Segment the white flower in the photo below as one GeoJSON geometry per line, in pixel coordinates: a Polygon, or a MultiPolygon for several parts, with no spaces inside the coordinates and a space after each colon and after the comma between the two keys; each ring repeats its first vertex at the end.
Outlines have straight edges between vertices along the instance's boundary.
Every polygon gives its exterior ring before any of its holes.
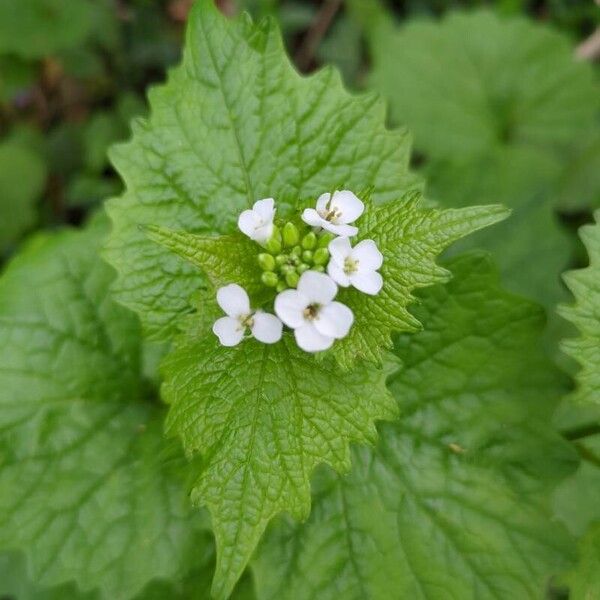
{"type": "Polygon", "coordinates": [[[358,228],[348,224],[353,222],[361,216],[364,210],[364,203],[358,198],[350,190],[334,191],[333,197],[330,193],[322,194],[318,199],[316,205],[316,209],[304,209],[302,216],[303,221],[311,226],[320,227],[336,235],[350,237],[354,235],[358,232],[358,228]]]}
{"type": "Polygon", "coordinates": [[[238,227],[243,233],[252,239],[260,243],[265,243],[271,238],[273,231],[273,221],[275,213],[274,198],[269,198],[255,202],[252,209],[244,210],[240,215],[238,221],[238,227]]]}
{"type": "Polygon", "coordinates": [[[326,275],[315,271],[306,271],[301,276],[296,289],[285,290],[278,295],[275,300],[275,312],[286,325],[293,329],[298,346],[309,353],[329,349],[335,340],[347,336],[354,319],[352,311],[343,304],[333,301],[338,289],[334,281],[326,275]]]}
{"type": "Polygon", "coordinates": [[[243,339],[246,329],[250,329],[252,336],[261,342],[269,344],[276,343],[281,339],[283,326],[280,320],[274,315],[259,311],[251,312],[249,297],[243,288],[235,284],[231,284],[220,288],[217,292],[217,301],[219,305],[227,315],[217,320],[213,326],[213,331],[218,337],[221,344],[225,346],[235,346],[243,339]]]}
{"type": "Polygon", "coordinates": [[[362,292],[372,295],[378,294],[383,285],[383,278],[377,271],[382,265],[383,257],[373,240],[364,240],[360,242],[353,248],[348,237],[340,237],[331,241],[328,247],[331,258],[327,268],[329,276],[338,284],[343,287],[353,286],[362,292]]]}

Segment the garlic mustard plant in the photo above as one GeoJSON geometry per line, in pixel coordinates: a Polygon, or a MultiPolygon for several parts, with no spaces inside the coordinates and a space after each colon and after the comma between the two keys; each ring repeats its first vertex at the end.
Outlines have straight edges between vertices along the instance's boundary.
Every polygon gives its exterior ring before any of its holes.
{"type": "Polygon", "coordinates": [[[279,227],[274,224],[275,201],[271,198],[255,202],[253,208],[242,212],[238,220],[238,228],[261,248],[255,260],[260,268],[260,282],[263,287],[276,293],[273,304],[277,317],[261,310],[251,311],[249,295],[241,286],[233,282],[218,288],[216,301],[226,314],[215,321],[212,330],[223,346],[237,346],[248,332],[258,341],[272,344],[281,340],[283,324],[293,330],[297,345],[306,352],[317,352],[329,349],[337,339],[342,339],[349,333],[354,321],[354,314],[347,305],[334,301],[338,291],[338,283],[344,287],[352,285],[357,289],[371,295],[377,294],[383,286],[383,277],[376,271],[382,266],[383,258],[373,240],[363,240],[353,249],[348,237],[334,238],[333,233],[347,234],[358,232],[358,228],[347,224],[356,220],[364,212],[365,204],[353,193],[348,190],[319,196],[316,210],[325,223],[315,231],[306,225],[316,226],[317,220],[311,218],[310,210],[307,224],[306,209],[301,217],[306,223],[288,221],[279,227]]]}

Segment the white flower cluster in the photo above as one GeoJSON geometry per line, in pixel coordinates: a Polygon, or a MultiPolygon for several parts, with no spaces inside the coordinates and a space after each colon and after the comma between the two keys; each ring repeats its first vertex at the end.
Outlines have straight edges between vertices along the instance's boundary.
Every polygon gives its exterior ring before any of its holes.
{"type": "Polygon", "coordinates": [[[276,208],[273,198],[257,201],[252,208],[241,213],[237,224],[241,231],[271,253],[258,255],[259,263],[264,270],[262,280],[266,285],[278,288],[274,303],[275,315],[251,309],[248,293],[236,283],[218,289],[216,300],[227,316],[220,318],[214,323],[213,331],[224,346],[236,346],[247,334],[264,343],[275,343],[281,339],[284,324],[293,330],[298,347],[308,352],[318,352],[330,348],[335,340],[345,337],[353,324],[354,316],[350,308],[335,300],[339,286],[346,287],[352,286],[362,292],[372,295],[378,294],[384,283],[379,271],[384,259],[373,240],[362,240],[353,247],[349,238],[358,234],[358,228],[352,224],[364,213],[364,203],[349,190],[323,194],[318,198],[315,209],[306,209],[302,214],[302,221],[313,228],[301,240],[297,227],[289,222],[284,228],[283,244],[294,248],[287,254],[282,253],[281,237],[274,223],[276,208]],[[324,237],[324,231],[336,237],[324,237]],[[279,275],[271,270],[279,269],[279,275]],[[319,243],[319,238],[326,246],[319,243]]]}

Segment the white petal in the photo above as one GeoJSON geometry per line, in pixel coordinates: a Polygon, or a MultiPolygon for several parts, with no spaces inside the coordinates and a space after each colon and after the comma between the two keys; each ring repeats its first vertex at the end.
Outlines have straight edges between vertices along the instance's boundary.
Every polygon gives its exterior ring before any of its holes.
{"type": "Polygon", "coordinates": [[[266,199],[260,200],[254,203],[253,210],[264,223],[272,222],[275,214],[274,202],[274,198],[268,198],[266,199]]]}
{"type": "Polygon", "coordinates": [[[338,302],[333,302],[321,308],[317,318],[313,322],[317,330],[323,335],[340,339],[347,335],[354,321],[354,317],[350,308],[343,304],[338,302]]]}
{"type": "Polygon", "coordinates": [[[310,270],[304,272],[301,276],[297,285],[297,290],[302,296],[308,300],[307,304],[318,304],[322,305],[327,304],[333,300],[337,293],[337,285],[328,275],[310,270]]]}
{"type": "Polygon", "coordinates": [[[288,327],[293,328],[299,327],[305,323],[304,312],[305,308],[310,304],[309,300],[302,294],[295,290],[290,289],[279,293],[275,299],[274,308],[277,315],[288,327]]]}
{"type": "Polygon", "coordinates": [[[302,220],[309,225],[317,227],[324,227],[327,222],[325,219],[321,218],[317,211],[313,209],[308,208],[303,211],[302,216],[302,220]]]}
{"type": "Polygon", "coordinates": [[[252,335],[259,341],[268,344],[276,343],[282,338],[282,329],[283,325],[279,318],[274,315],[262,312],[257,312],[253,317],[252,335]]]}
{"type": "Polygon", "coordinates": [[[301,327],[297,328],[294,332],[297,344],[303,350],[307,352],[316,352],[325,350],[331,347],[334,341],[334,338],[325,336],[318,332],[312,323],[306,323],[301,327]]]}
{"type": "Polygon", "coordinates": [[[250,314],[250,303],[249,298],[245,290],[240,286],[236,284],[230,284],[220,288],[217,292],[217,301],[222,310],[229,316],[236,318],[246,316],[250,314]]]}
{"type": "Polygon", "coordinates": [[[341,266],[339,265],[332,258],[328,264],[327,271],[330,277],[339,285],[343,287],[349,287],[351,280],[346,274],[341,266]]]}
{"type": "Polygon", "coordinates": [[[336,206],[343,215],[338,220],[338,222],[344,224],[351,223],[360,217],[364,211],[364,204],[354,193],[348,190],[344,190],[335,192],[331,202],[332,207],[336,206]]]}
{"type": "Polygon", "coordinates": [[[316,204],[316,208],[318,212],[324,212],[327,210],[327,206],[329,202],[331,197],[331,193],[325,193],[318,197],[316,204]]]}
{"type": "Polygon", "coordinates": [[[344,224],[338,225],[332,223],[325,220],[326,219],[321,219],[321,223],[318,224],[324,229],[338,236],[345,237],[352,237],[358,233],[358,228],[354,226],[344,224]]]}
{"type": "Polygon", "coordinates": [[[271,237],[273,233],[274,226],[272,222],[266,224],[255,228],[253,236],[251,236],[253,240],[262,243],[267,242],[271,237]]]}
{"type": "Polygon", "coordinates": [[[331,256],[339,266],[344,266],[345,260],[348,257],[352,254],[352,249],[350,241],[348,237],[339,237],[332,240],[328,245],[328,249],[331,256]]]}
{"type": "Polygon", "coordinates": [[[349,277],[353,286],[362,292],[372,295],[378,294],[383,285],[383,277],[376,271],[357,271],[349,277]]]}
{"type": "Polygon", "coordinates": [[[246,235],[252,239],[254,239],[254,236],[256,228],[261,226],[260,220],[257,214],[253,210],[249,209],[243,211],[240,215],[238,219],[238,226],[241,231],[246,235]]]}
{"type": "Polygon", "coordinates": [[[358,268],[360,270],[364,269],[369,270],[376,270],[380,268],[383,262],[383,256],[377,247],[376,243],[372,240],[363,240],[356,245],[352,251],[352,258],[359,262],[358,268]]]}
{"type": "Polygon", "coordinates": [[[240,322],[240,321],[231,317],[222,317],[215,322],[212,329],[214,334],[218,336],[220,343],[224,346],[230,347],[239,344],[243,337],[244,333],[244,328],[240,322]]]}

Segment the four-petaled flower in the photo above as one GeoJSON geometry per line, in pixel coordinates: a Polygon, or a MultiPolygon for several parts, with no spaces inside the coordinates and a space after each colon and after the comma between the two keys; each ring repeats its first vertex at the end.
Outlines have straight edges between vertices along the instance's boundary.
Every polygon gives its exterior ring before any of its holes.
{"type": "Polygon", "coordinates": [[[318,199],[316,205],[316,209],[309,208],[304,210],[302,216],[302,220],[309,225],[322,228],[336,235],[341,236],[350,237],[357,234],[358,228],[349,224],[360,217],[364,210],[364,204],[355,194],[347,190],[335,191],[333,195],[329,193],[322,194],[318,199]]]}
{"type": "Polygon", "coordinates": [[[313,271],[307,271],[302,274],[296,289],[285,290],[278,295],[275,300],[275,311],[278,317],[288,326],[294,330],[295,338],[299,347],[308,352],[315,352],[325,350],[331,347],[335,339],[341,339],[347,335],[353,323],[354,317],[351,309],[341,303],[333,301],[338,291],[337,285],[329,276],[313,271]]]}
{"type": "Polygon", "coordinates": [[[241,231],[253,240],[264,245],[271,237],[274,229],[273,221],[275,213],[274,201],[273,197],[255,202],[252,209],[244,210],[240,215],[238,221],[238,226],[241,231]]]}
{"type": "Polygon", "coordinates": [[[382,266],[383,257],[373,240],[364,240],[360,242],[353,248],[348,237],[338,237],[330,242],[328,247],[331,258],[328,265],[328,274],[336,283],[343,287],[353,286],[362,292],[372,295],[378,294],[383,285],[383,277],[376,271],[382,266]]]}
{"type": "Polygon", "coordinates": [[[227,316],[219,318],[213,325],[213,331],[218,337],[221,344],[225,346],[234,346],[240,343],[249,328],[253,337],[264,343],[270,344],[278,342],[282,335],[282,323],[276,316],[260,311],[252,311],[250,307],[250,300],[245,290],[237,284],[230,284],[220,288],[217,292],[217,302],[227,316]]]}

